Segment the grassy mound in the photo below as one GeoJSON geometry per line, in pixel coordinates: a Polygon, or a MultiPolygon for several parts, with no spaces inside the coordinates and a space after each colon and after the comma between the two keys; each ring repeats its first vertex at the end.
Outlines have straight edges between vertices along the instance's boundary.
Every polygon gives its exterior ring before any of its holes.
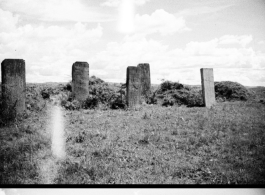
{"type": "Polygon", "coordinates": [[[230,101],[247,101],[250,95],[250,92],[242,85],[236,82],[227,81],[223,81],[221,82],[215,82],[215,95],[217,100],[230,101]]]}

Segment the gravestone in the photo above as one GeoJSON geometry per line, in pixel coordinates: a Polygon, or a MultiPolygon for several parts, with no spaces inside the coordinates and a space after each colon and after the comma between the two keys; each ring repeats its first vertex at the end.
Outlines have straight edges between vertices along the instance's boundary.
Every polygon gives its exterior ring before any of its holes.
{"type": "Polygon", "coordinates": [[[129,66],[128,68],[127,66],[126,84],[126,100],[128,107],[135,107],[140,104],[140,83],[139,70],[138,68],[133,66],[129,66]]]}
{"type": "Polygon", "coordinates": [[[89,64],[86,62],[75,62],[72,67],[72,93],[75,99],[82,101],[86,100],[89,94],[89,64]]]}
{"type": "Polygon", "coordinates": [[[4,112],[11,117],[15,117],[16,114],[22,114],[25,110],[26,88],[25,67],[25,61],[22,59],[6,59],[1,62],[2,81],[2,90],[3,108],[4,112]]]}
{"type": "Polygon", "coordinates": [[[137,67],[139,72],[140,82],[140,95],[146,97],[151,92],[151,88],[150,73],[150,67],[148,63],[142,63],[144,64],[139,64],[137,67]]]}
{"type": "Polygon", "coordinates": [[[201,75],[202,92],[203,98],[204,106],[208,108],[215,104],[215,95],[214,84],[213,69],[211,68],[202,68],[200,69],[201,75]]]}

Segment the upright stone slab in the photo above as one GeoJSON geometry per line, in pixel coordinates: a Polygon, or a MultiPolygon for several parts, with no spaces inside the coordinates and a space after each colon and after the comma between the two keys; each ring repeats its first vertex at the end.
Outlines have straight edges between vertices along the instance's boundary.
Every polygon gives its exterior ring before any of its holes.
{"type": "Polygon", "coordinates": [[[200,69],[201,75],[202,93],[203,97],[204,105],[209,108],[213,105],[215,104],[215,95],[214,84],[213,69],[211,68],[202,68],[200,69]]]}
{"type": "Polygon", "coordinates": [[[75,98],[80,101],[85,101],[89,94],[89,64],[86,62],[75,62],[72,67],[72,92],[75,98]]]}
{"type": "Polygon", "coordinates": [[[4,111],[7,115],[18,114],[22,114],[25,110],[26,88],[25,67],[25,61],[22,59],[6,59],[1,62],[2,81],[2,91],[3,105],[4,111]]]}
{"type": "Polygon", "coordinates": [[[144,64],[139,64],[137,67],[139,72],[140,82],[140,92],[141,96],[145,96],[144,97],[148,95],[151,91],[151,87],[150,74],[150,67],[148,63],[142,63],[144,64]]]}
{"type": "Polygon", "coordinates": [[[126,84],[126,100],[128,107],[134,107],[140,104],[140,80],[138,68],[133,66],[129,66],[128,68],[127,66],[126,84]]]}

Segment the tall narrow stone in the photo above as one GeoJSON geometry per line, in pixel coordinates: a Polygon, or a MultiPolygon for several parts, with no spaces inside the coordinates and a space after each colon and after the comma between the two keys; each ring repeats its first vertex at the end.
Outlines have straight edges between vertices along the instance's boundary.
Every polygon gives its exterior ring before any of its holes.
{"type": "Polygon", "coordinates": [[[203,97],[204,105],[209,108],[213,105],[215,104],[215,95],[214,84],[213,69],[211,68],[202,68],[200,69],[201,75],[202,93],[203,97]]]}
{"type": "Polygon", "coordinates": [[[26,88],[25,67],[25,61],[22,59],[6,59],[1,62],[2,81],[2,91],[3,105],[4,111],[8,115],[13,116],[15,116],[11,114],[22,114],[25,110],[26,88]]]}
{"type": "Polygon", "coordinates": [[[86,100],[89,94],[89,64],[86,62],[75,62],[72,67],[72,92],[74,96],[77,100],[82,101],[86,100]]]}
{"type": "Polygon", "coordinates": [[[133,66],[129,66],[128,68],[127,66],[126,84],[126,99],[128,107],[134,107],[140,104],[140,80],[138,68],[133,66]]]}
{"type": "Polygon", "coordinates": [[[142,63],[144,64],[139,64],[137,67],[139,72],[140,82],[140,92],[141,96],[147,97],[146,96],[151,92],[151,88],[150,73],[150,67],[148,63],[142,63]]]}

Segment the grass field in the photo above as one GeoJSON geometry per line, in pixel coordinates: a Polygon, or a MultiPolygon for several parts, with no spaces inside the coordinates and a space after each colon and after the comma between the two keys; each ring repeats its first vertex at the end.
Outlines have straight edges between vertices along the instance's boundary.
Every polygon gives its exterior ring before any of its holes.
{"type": "MultiPolygon", "coordinates": [[[[44,183],[65,184],[265,184],[265,105],[255,100],[244,102],[228,102],[218,103],[211,109],[200,107],[188,108],[184,106],[161,107],[160,105],[144,105],[140,108],[132,110],[104,110],[100,109],[90,110],[80,110],[72,111],[63,109],[62,114],[64,121],[65,158],[59,159],[53,156],[51,139],[52,135],[51,122],[52,103],[47,101],[44,109],[30,113],[25,117],[8,126],[0,127],[0,184],[40,184],[44,183]]],[[[264,98],[264,88],[259,89],[253,89],[259,96],[255,99],[264,98]]]]}

